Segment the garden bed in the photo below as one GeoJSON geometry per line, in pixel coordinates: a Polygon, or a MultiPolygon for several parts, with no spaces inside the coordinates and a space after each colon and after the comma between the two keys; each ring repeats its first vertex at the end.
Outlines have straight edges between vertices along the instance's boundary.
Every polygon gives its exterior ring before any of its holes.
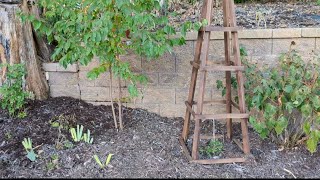
{"type": "MultiPolygon", "coordinates": [[[[166,118],[142,109],[124,108],[124,130],[118,132],[114,129],[111,106],[94,106],[83,101],[67,97],[60,97],[41,101],[30,101],[26,107],[27,117],[20,119],[10,119],[5,111],[0,110],[0,177],[4,178],[23,177],[29,178],[42,177],[68,177],[75,178],[94,177],[117,178],[225,178],[292,178],[296,177],[313,178],[319,177],[320,169],[319,152],[312,155],[303,146],[290,150],[283,150],[267,140],[261,140],[258,135],[249,127],[249,132],[251,147],[251,152],[254,157],[250,163],[242,163],[211,165],[190,164],[183,153],[178,140],[182,130],[183,118],[166,118]],[[85,129],[90,129],[94,138],[93,144],[79,143],[74,143],[68,131],[62,129],[59,137],[65,137],[61,144],[57,143],[59,133],[58,128],[53,126],[55,121],[69,127],[74,127],[78,124],[83,125],[85,129]],[[34,163],[27,158],[21,142],[25,137],[30,137],[33,141],[33,147],[38,147],[34,150],[39,156],[34,163]],[[109,153],[114,154],[109,165],[105,169],[101,169],[92,157],[96,154],[104,161],[109,153]],[[54,156],[59,160],[51,160],[54,156]],[[69,144],[63,142],[68,140],[69,144]]],[[[239,148],[231,148],[226,140],[224,144],[229,151],[222,153],[235,154],[239,152],[239,148]]],[[[218,131],[225,132],[224,126],[216,126],[218,131]]],[[[238,131],[238,125],[234,125],[235,131],[238,131]]]]}

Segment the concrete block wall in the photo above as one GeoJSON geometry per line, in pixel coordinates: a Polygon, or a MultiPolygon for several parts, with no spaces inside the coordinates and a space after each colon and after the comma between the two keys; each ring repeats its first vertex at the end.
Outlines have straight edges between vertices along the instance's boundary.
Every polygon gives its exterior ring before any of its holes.
{"type": "MultiPolygon", "coordinates": [[[[135,71],[146,74],[149,78],[149,82],[146,88],[141,88],[143,95],[124,105],[135,108],[142,108],[161,115],[171,117],[184,117],[186,109],[184,102],[187,100],[192,68],[189,62],[193,60],[194,56],[194,49],[197,37],[197,32],[191,32],[187,34],[187,41],[186,45],[179,47],[175,47],[172,53],[168,53],[156,61],[148,61],[131,53],[121,58],[130,63],[135,71]]],[[[264,29],[244,30],[239,32],[239,42],[247,49],[249,57],[252,61],[256,62],[261,66],[267,66],[276,65],[280,54],[288,51],[292,40],[297,44],[293,47],[297,49],[304,58],[311,58],[313,51],[320,52],[320,28],[296,28],[294,29],[264,29]]],[[[66,69],[62,68],[56,63],[43,64],[43,67],[47,75],[50,88],[50,93],[51,97],[64,96],[69,96],[81,99],[95,105],[110,105],[110,99],[109,95],[110,91],[108,74],[104,74],[95,80],[90,80],[85,77],[88,71],[99,64],[98,59],[94,59],[88,66],[80,66],[76,64],[70,66],[66,69]]],[[[224,59],[224,54],[223,33],[219,32],[212,32],[211,37],[209,59],[211,61],[224,59]]],[[[222,99],[221,92],[216,89],[216,79],[224,79],[224,72],[213,72],[208,74],[205,98],[207,100],[222,99]]],[[[212,113],[223,112],[225,108],[223,105],[209,105],[204,107],[205,113],[212,113]]],[[[129,95],[125,87],[128,82],[121,82],[123,95],[129,95]]],[[[118,93],[118,88],[112,88],[113,97],[116,97],[118,93]]],[[[197,91],[194,98],[197,99],[197,91]]]]}

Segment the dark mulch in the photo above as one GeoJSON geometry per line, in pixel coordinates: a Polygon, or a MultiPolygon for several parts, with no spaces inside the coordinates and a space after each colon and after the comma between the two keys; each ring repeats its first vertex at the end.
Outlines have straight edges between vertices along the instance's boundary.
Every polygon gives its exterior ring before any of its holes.
{"type": "MultiPolygon", "coordinates": [[[[226,178],[292,178],[296,177],[305,178],[319,178],[320,170],[319,152],[312,155],[303,147],[298,147],[292,150],[283,150],[267,140],[262,140],[249,128],[252,158],[250,163],[241,163],[209,165],[190,164],[182,152],[178,139],[181,133],[183,122],[183,118],[166,118],[142,109],[136,109],[124,108],[124,119],[125,129],[118,132],[114,129],[111,108],[104,106],[93,106],[82,101],[67,97],[53,98],[44,101],[33,101],[28,103],[27,108],[28,116],[23,119],[10,119],[5,111],[0,110],[0,177],[4,178],[23,177],[31,178],[40,177],[70,177],[74,178],[93,177],[118,178],[226,178]],[[61,129],[60,137],[58,128],[52,126],[52,122],[59,122],[67,127],[74,127],[78,124],[82,124],[86,129],[90,129],[94,138],[93,144],[79,143],[73,143],[73,147],[64,146],[63,142],[73,142],[67,129],[61,129]],[[24,137],[30,137],[33,141],[33,147],[37,147],[35,151],[40,155],[35,162],[28,161],[21,143],[24,137]],[[92,157],[95,153],[104,161],[109,153],[114,154],[108,167],[101,170],[92,157]],[[54,155],[59,158],[55,161],[51,160],[54,155]],[[59,136],[61,144],[57,143],[59,136]]],[[[221,156],[238,156],[240,150],[225,139],[224,144],[225,148],[221,156]]],[[[221,133],[225,132],[225,126],[216,122],[216,129],[221,133]]],[[[234,127],[235,133],[240,130],[237,123],[234,127]]],[[[210,128],[211,121],[205,125],[210,128]]]]}

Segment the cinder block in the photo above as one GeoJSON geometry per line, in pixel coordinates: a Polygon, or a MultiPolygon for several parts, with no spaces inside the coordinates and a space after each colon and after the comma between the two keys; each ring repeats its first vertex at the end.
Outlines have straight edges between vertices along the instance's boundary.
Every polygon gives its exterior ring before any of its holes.
{"type": "Polygon", "coordinates": [[[52,85],[69,85],[67,86],[74,85],[78,85],[78,73],[62,72],[49,72],[49,84],[52,85]]]}
{"type": "Polygon", "coordinates": [[[179,73],[187,73],[191,75],[192,67],[189,62],[194,60],[194,50],[195,52],[194,45],[194,41],[188,41],[186,44],[186,45],[174,48],[174,52],[176,59],[176,72],[179,73]]]}
{"type": "MultiPolygon", "coordinates": [[[[147,87],[150,86],[157,86],[159,83],[159,73],[141,73],[147,77],[148,81],[146,85],[147,87]]],[[[139,83],[138,82],[137,87],[145,87],[145,86],[139,83]]]]}
{"type": "Polygon", "coordinates": [[[81,100],[88,101],[109,101],[110,99],[110,92],[109,88],[103,87],[81,87],[81,100]]]}
{"type": "MultiPolygon", "coordinates": [[[[99,87],[109,87],[111,82],[110,79],[110,73],[108,72],[107,72],[100,74],[99,77],[97,77],[94,81],[94,86],[99,87]]],[[[113,77],[112,82],[112,86],[116,88],[117,86],[118,88],[119,81],[117,76],[116,78],[113,74],[112,79],[113,77]]],[[[125,87],[126,85],[126,81],[124,80],[120,80],[121,82],[121,87],[125,87]]]]}
{"type": "Polygon", "coordinates": [[[239,40],[239,42],[240,46],[242,46],[247,50],[248,56],[268,55],[272,54],[272,39],[243,39],[239,40]]]}
{"type": "Polygon", "coordinates": [[[120,56],[120,59],[124,62],[128,62],[130,65],[132,71],[135,72],[141,72],[142,70],[141,64],[142,62],[141,63],[142,58],[138,55],[137,55],[132,52],[128,52],[127,54],[120,56]]]}
{"type": "Polygon", "coordinates": [[[284,28],[282,29],[274,29],[272,30],[273,32],[273,36],[271,37],[276,38],[294,38],[301,37],[302,29],[300,28],[284,28]]]}
{"type": "Polygon", "coordinates": [[[87,101],[85,102],[95,105],[93,106],[98,106],[102,105],[107,106],[111,106],[111,102],[95,102],[87,101]]]}
{"type": "Polygon", "coordinates": [[[79,71],[79,84],[82,88],[82,86],[91,87],[95,86],[95,80],[91,80],[87,78],[87,75],[88,71],[79,71]]]}
{"type": "Polygon", "coordinates": [[[180,87],[178,88],[188,87],[190,83],[191,76],[190,74],[182,73],[159,73],[159,86],[164,87],[180,87]]]}
{"type": "Polygon", "coordinates": [[[219,56],[224,56],[225,52],[224,41],[222,40],[211,40],[209,44],[209,57],[210,55],[219,56]]]}
{"type": "Polygon", "coordinates": [[[285,53],[289,51],[290,46],[293,41],[296,44],[291,48],[296,50],[302,55],[310,55],[315,48],[316,44],[316,42],[315,38],[294,38],[292,39],[274,39],[273,42],[273,55],[280,55],[281,53],[285,53]]]}
{"type": "MultiPolygon", "coordinates": [[[[176,102],[174,103],[179,104],[185,104],[185,101],[189,100],[188,99],[189,92],[189,88],[176,88],[176,102]]],[[[204,99],[205,101],[212,100],[212,87],[208,88],[205,89],[204,99]]],[[[194,97],[194,101],[197,101],[198,99],[198,88],[196,88],[194,97]]]]}
{"type": "Polygon", "coordinates": [[[173,53],[172,54],[168,53],[165,53],[163,56],[157,59],[151,59],[149,60],[145,58],[142,59],[142,71],[145,72],[175,72],[175,57],[173,53]]]}
{"type": "Polygon", "coordinates": [[[320,28],[302,28],[302,37],[312,37],[319,38],[320,36],[320,28]]]}
{"type": "Polygon", "coordinates": [[[162,88],[146,87],[148,88],[144,91],[143,100],[143,104],[156,104],[171,103],[175,103],[175,90],[174,88],[166,89],[162,88]]]}
{"type": "Polygon", "coordinates": [[[66,67],[68,68],[65,68],[59,64],[57,66],[57,71],[60,72],[78,72],[79,70],[78,64],[70,64],[66,67]]]}
{"type": "Polygon", "coordinates": [[[67,86],[69,85],[50,85],[50,96],[53,97],[58,97],[65,96],[72,97],[78,99],[80,99],[80,89],[78,85],[73,85],[67,86]]]}
{"type": "Polygon", "coordinates": [[[272,29],[244,29],[246,30],[239,31],[239,35],[238,38],[241,39],[259,39],[272,38],[272,29]]]}
{"type": "Polygon", "coordinates": [[[100,63],[99,60],[99,58],[98,57],[94,57],[91,62],[90,61],[87,65],[83,65],[79,63],[79,70],[82,71],[89,71],[96,67],[98,67],[100,63]]]}
{"type": "Polygon", "coordinates": [[[160,104],[160,115],[164,117],[184,117],[186,109],[186,108],[185,104],[160,104]]]}
{"type": "Polygon", "coordinates": [[[58,63],[42,63],[43,69],[44,71],[49,72],[56,72],[57,71],[57,67],[58,63]]]}

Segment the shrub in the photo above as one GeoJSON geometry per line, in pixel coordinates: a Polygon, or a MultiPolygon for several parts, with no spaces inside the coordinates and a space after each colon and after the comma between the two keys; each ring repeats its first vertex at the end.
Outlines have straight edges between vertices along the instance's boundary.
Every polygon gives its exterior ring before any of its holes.
{"type": "Polygon", "coordinates": [[[312,153],[316,151],[317,145],[320,139],[320,97],[320,80],[319,76],[320,68],[319,60],[305,62],[296,51],[290,50],[289,52],[282,55],[279,60],[279,65],[274,67],[270,67],[259,70],[256,65],[249,63],[246,58],[241,58],[246,68],[245,74],[246,78],[245,87],[246,91],[245,96],[247,105],[250,112],[249,122],[262,138],[270,138],[275,142],[287,148],[291,148],[306,140],[307,149],[312,153]]]}
{"type": "Polygon", "coordinates": [[[11,65],[7,64],[1,64],[0,67],[4,66],[7,68],[6,79],[4,83],[0,88],[0,104],[2,109],[7,109],[10,115],[10,116],[14,116],[18,114],[19,117],[22,117],[26,115],[25,113],[21,112],[25,103],[27,97],[29,97],[29,93],[25,92],[22,87],[23,83],[23,79],[26,74],[25,69],[23,64],[15,64],[11,65]]]}

